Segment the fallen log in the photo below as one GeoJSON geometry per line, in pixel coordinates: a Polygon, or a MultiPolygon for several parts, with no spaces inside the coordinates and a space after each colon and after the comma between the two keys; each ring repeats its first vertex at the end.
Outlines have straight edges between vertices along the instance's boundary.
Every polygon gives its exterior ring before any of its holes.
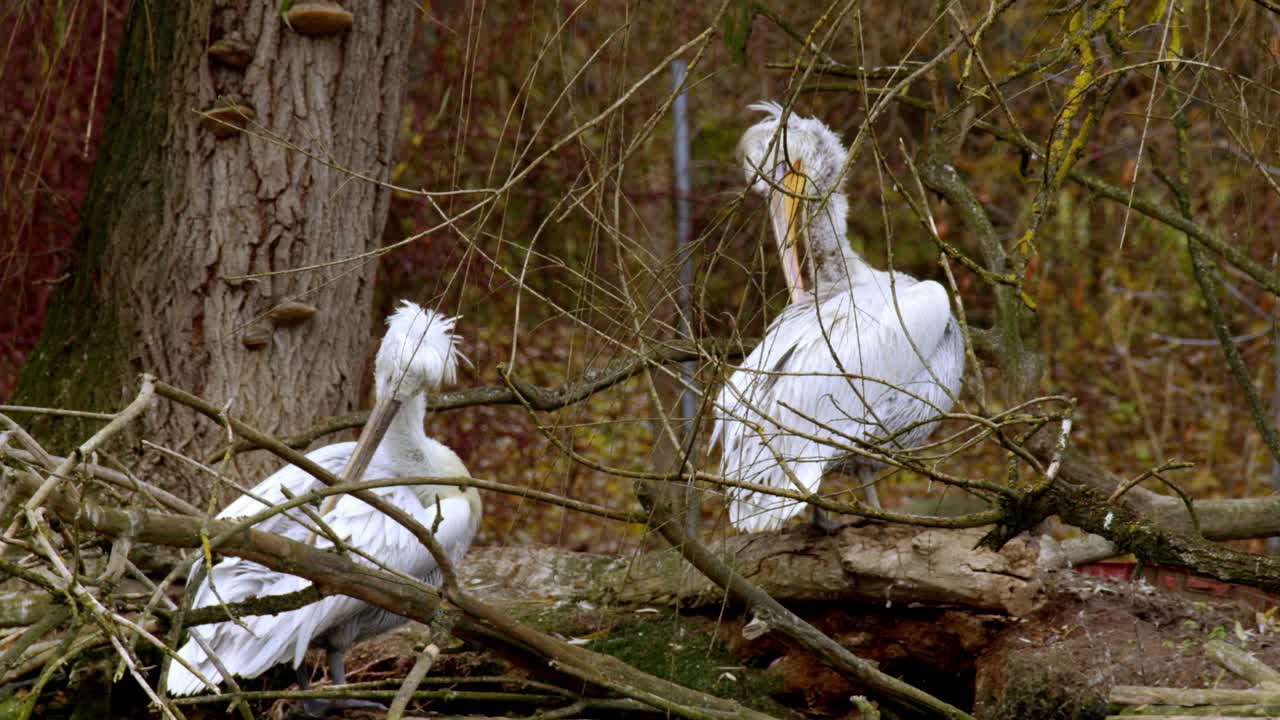
{"type": "Polygon", "coordinates": [[[1107,715],[1105,720],[1128,720],[1135,717],[1140,717],[1144,720],[1234,720],[1240,717],[1274,717],[1270,714],[1256,714],[1226,715],[1215,713],[1206,715],[1188,714],[1157,714],[1139,713],[1128,715],[1107,715]]]}
{"type": "MultiPolygon", "coordinates": [[[[1280,494],[1262,497],[1218,500],[1196,500],[1193,504],[1201,532],[1207,540],[1225,540],[1267,537],[1280,534],[1280,494]]],[[[1123,493],[1118,500],[1166,529],[1187,533],[1194,532],[1194,525],[1185,504],[1178,498],[1136,486],[1123,493]]],[[[1122,478],[1078,451],[1070,448],[1063,453],[1058,479],[1074,485],[1091,488],[1108,496],[1124,483],[1122,478]]],[[[1050,462],[1056,451],[1056,439],[1047,433],[1041,433],[1028,442],[1028,449],[1043,461],[1050,462]]]]}
{"type": "MultiPolygon", "coordinates": [[[[928,529],[878,524],[844,528],[835,535],[816,534],[802,529],[787,532],[732,536],[709,545],[712,552],[780,601],[835,601],[868,604],[923,604],[948,606],[1021,617],[1031,613],[1043,599],[1036,540],[1015,539],[998,552],[976,547],[985,529],[928,529]]],[[[461,572],[465,587],[483,596],[517,596],[539,601],[584,601],[601,604],[711,606],[723,603],[723,592],[669,549],[619,558],[545,548],[472,548],[461,572]]]]}

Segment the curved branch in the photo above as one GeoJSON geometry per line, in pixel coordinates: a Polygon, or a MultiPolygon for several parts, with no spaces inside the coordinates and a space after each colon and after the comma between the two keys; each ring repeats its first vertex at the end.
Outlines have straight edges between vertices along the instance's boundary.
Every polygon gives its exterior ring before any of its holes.
{"type": "MultiPolygon", "coordinates": [[[[1194,535],[1165,528],[1123,504],[1109,503],[1104,495],[1088,488],[1058,483],[1049,487],[1037,503],[1036,513],[1043,518],[1055,513],[1065,522],[1108,539],[1124,551],[1133,553],[1147,562],[1182,568],[1222,581],[1239,583],[1270,591],[1280,590],[1280,558],[1239,551],[1194,535]]],[[[983,542],[984,546],[997,548],[1005,536],[998,527],[983,542]]]]}
{"type": "MultiPolygon", "coordinates": [[[[629,379],[649,366],[674,364],[711,356],[729,359],[744,355],[743,348],[755,345],[754,339],[738,339],[711,338],[696,342],[676,340],[645,350],[637,350],[624,359],[616,360],[599,369],[587,369],[576,378],[554,387],[536,386],[514,378],[512,383],[427,395],[427,409],[434,411],[450,410],[482,405],[527,405],[538,411],[553,411],[581,401],[629,379]]],[[[319,438],[337,432],[362,426],[368,419],[368,410],[328,418],[299,433],[278,438],[283,445],[295,450],[303,449],[319,438]]],[[[261,449],[261,445],[241,439],[231,447],[232,454],[261,449]]],[[[215,462],[223,458],[224,452],[220,451],[207,462],[215,462]]],[[[499,366],[499,376],[508,377],[505,366],[499,366]]]]}

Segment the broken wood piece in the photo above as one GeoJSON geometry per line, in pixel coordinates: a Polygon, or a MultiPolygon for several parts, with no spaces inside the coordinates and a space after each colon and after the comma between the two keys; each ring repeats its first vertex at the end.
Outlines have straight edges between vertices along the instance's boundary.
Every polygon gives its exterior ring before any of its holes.
{"type": "Polygon", "coordinates": [[[1198,689],[1117,685],[1112,690],[1108,701],[1114,705],[1168,705],[1185,707],[1231,705],[1280,705],[1280,691],[1256,689],[1198,689]]]}
{"type": "MultiPolygon", "coordinates": [[[[1241,716],[1211,715],[1188,715],[1184,714],[1176,715],[1154,715],[1140,714],[1138,715],[1110,715],[1106,716],[1106,720],[1130,720],[1135,717],[1140,717],[1144,720],[1236,720],[1241,716]]],[[[1256,717],[1268,717],[1266,716],[1253,716],[1256,717]]]]}
{"type": "MultiPolygon", "coordinates": [[[[1109,714],[1107,718],[1123,718],[1130,720],[1137,718],[1144,720],[1155,720],[1159,718],[1195,718],[1195,720],[1205,720],[1209,718],[1240,718],[1244,717],[1261,718],[1269,718],[1280,717],[1280,706],[1264,705],[1227,705],[1199,707],[1186,707],[1162,705],[1143,705],[1145,706],[1124,707],[1121,715],[1109,714]]],[[[1119,708],[1112,708],[1113,712],[1119,708]]]]}
{"type": "Polygon", "coordinates": [[[1280,690],[1280,672],[1259,660],[1250,653],[1220,640],[1209,640],[1204,646],[1206,654],[1224,668],[1256,685],[1267,683],[1277,684],[1278,687],[1262,689],[1280,690]]]}

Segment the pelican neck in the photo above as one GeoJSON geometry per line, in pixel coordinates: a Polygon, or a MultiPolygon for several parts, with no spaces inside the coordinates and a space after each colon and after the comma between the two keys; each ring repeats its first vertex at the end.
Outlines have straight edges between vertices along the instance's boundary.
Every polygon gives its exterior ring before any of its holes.
{"type": "Polygon", "coordinates": [[[381,448],[396,458],[418,456],[427,457],[427,438],[423,429],[425,417],[425,396],[421,393],[416,393],[409,398],[404,400],[390,424],[381,444],[381,448]]]}
{"type": "Polygon", "coordinates": [[[832,292],[831,288],[845,289],[851,286],[857,277],[868,265],[849,245],[847,233],[848,200],[843,192],[831,192],[822,200],[809,200],[820,215],[805,218],[804,234],[807,245],[809,261],[813,263],[810,275],[815,296],[822,296],[832,292]]]}

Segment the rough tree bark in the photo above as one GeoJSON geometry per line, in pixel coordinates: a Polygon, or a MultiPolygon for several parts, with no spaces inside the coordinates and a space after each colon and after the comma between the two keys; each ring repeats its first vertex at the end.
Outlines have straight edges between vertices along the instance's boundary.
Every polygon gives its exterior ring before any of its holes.
{"type": "MultiPolygon", "coordinates": [[[[731,536],[708,546],[711,551],[779,601],[877,605],[918,604],[961,607],[969,610],[1018,617],[1027,616],[1042,603],[1042,575],[1035,541],[1017,539],[998,552],[976,547],[985,529],[941,530],[877,524],[858,528],[846,527],[834,536],[803,531],[731,536]]],[[[560,601],[586,600],[603,606],[676,604],[685,607],[721,607],[725,592],[685,562],[675,548],[635,555],[607,556],[548,548],[472,548],[461,571],[463,583],[496,602],[533,596],[560,601]]]]}
{"type": "MultiPolygon", "coordinates": [[[[116,410],[135,392],[138,372],[146,371],[218,403],[259,426],[284,432],[314,418],[351,410],[356,402],[368,349],[374,265],[366,260],[248,280],[243,275],[296,268],[353,257],[377,247],[388,209],[390,192],[374,183],[352,178],[346,169],[377,180],[388,178],[401,113],[415,5],[347,0],[354,21],[349,29],[314,35],[300,21],[287,25],[272,2],[198,0],[155,12],[136,2],[130,15],[106,125],[68,280],[52,302],[44,334],[22,371],[15,400],[33,405],[116,410]],[[267,312],[293,300],[319,309],[310,318],[269,316],[267,312]],[[205,110],[244,107],[254,118],[246,123],[240,111],[223,114],[229,123],[246,125],[243,133],[203,115],[205,110]]],[[[225,433],[189,412],[161,402],[147,419],[145,434],[190,457],[206,457],[225,440],[225,433]]],[[[152,453],[142,465],[153,481],[196,503],[208,498],[210,484],[152,453]]],[[[37,430],[46,442],[63,449],[89,430],[78,420],[48,420],[37,430]]],[[[240,473],[253,478],[275,460],[267,456],[236,460],[240,473]]]]}

